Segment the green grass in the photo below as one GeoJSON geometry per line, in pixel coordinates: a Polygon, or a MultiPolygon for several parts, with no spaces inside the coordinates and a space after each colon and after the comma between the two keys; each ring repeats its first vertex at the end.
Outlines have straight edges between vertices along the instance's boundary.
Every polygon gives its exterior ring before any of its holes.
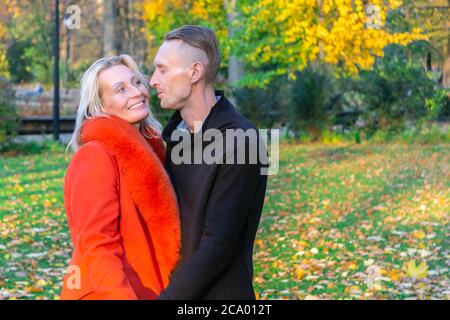
{"type": "MultiPolygon", "coordinates": [[[[449,299],[449,280],[447,266],[449,262],[448,240],[450,186],[449,171],[450,149],[448,145],[393,144],[375,145],[343,145],[339,146],[282,144],[281,149],[279,174],[270,177],[263,214],[255,245],[255,288],[260,299],[299,299],[310,298],[333,299],[380,299],[427,298],[449,299]],[[405,265],[412,260],[424,261],[428,268],[423,278],[414,276],[405,265]]],[[[63,178],[70,156],[64,154],[63,149],[53,145],[37,154],[0,157],[0,294],[15,299],[53,299],[59,295],[62,276],[71,253],[71,242],[63,206],[63,178]]]]}
{"type": "Polygon", "coordinates": [[[343,146],[297,145],[283,146],[280,158],[280,173],[269,180],[266,204],[256,242],[255,259],[255,286],[261,299],[315,299],[376,299],[431,298],[448,299],[448,243],[444,243],[448,233],[450,188],[449,163],[449,145],[424,146],[419,145],[386,144],[382,145],[351,145],[343,146]],[[405,264],[414,259],[427,262],[429,272],[423,280],[412,277],[405,264]],[[376,276],[369,277],[369,272],[377,270],[376,276]]]}
{"type": "Polygon", "coordinates": [[[10,298],[27,299],[53,298],[59,295],[62,275],[66,267],[71,251],[71,242],[66,220],[63,204],[63,181],[66,168],[70,157],[64,154],[63,148],[55,144],[46,142],[41,148],[34,144],[29,153],[24,155],[24,150],[20,150],[18,155],[14,152],[15,157],[5,156],[0,157],[0,229],[0,287],[7,290],[10,298]]]}

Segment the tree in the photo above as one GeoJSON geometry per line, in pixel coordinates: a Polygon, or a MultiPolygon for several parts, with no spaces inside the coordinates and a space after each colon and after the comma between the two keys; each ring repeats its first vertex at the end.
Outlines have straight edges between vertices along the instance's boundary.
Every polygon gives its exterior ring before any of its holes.
{"type": "Polygon", "coordinates": [[[28,80],[27,73],[23,74],[17,73],[17,69],[10,69],[17,67],[21,68],[26,67],[29,74],[30,72],[35,80],[42,82],[47,82],[51,80],[52,74],[52,59],[53,11],[50,0],[38,0],[30,2],[18,1],[11,0],[6,2],[7,9],[4,11],[9,12],[6,22],[7,32],[6,49],[9,66],[9,73],[14,81],[28,80]],[[25,78],[21,78],[24,74],[25,78]]]}
{"type": "Polygon", "coordinates": [[[435,90],[433,81],[428,78],[425,69],[418,58],[414,56],[414,48],[397,46],[391,46],[386,51],[386,56],[378,61],[372,71],[362,71],[360,79],[355,79],[351,89],[358,92],[361,99],[359,108],[367,124],[367,131],[373,131],[378,129],[400,131],[409,125],[420,125],[421,119],[427,115],[426,102],[432,97],[435,90]]]}
{"type": "MultiPolygon", "coordinates": [[[[237,57],[235,53],[232,52],[229,57],[228,68],[228,81],[229,85],[234,86],[240,82],[243,76],[244,72],[244,68],[243,61],[237,57]]],[[[225,0],[224,4],[227,9],[227,13],[228,33],[230,38],[233,38],[237,29],[236,25],[238,13],[237,14],[236,0],[225,0]]]]}
{"type": "MultiPolygon", "coordinates": [[[[145,0],[142,5],[143,16],[146,22],[146,27],[150,44],[152,48],[151,54],[155,54],[156,49],[161,43],[166,33],[173,29],[189,24],[197,24],[211,27],[215,32],[221,45],[222,67],[228,67],[228,60],[230,56],[230,44],[232,40],[229,35],[232,33],[229,22],[234,20],[233,10],[236,8],[238,0],[145,0]]],[[[238,64],[231,72],[239,73],[238,64]]]]}
{"type": "Polygon", "coordinates": [[[295,79],[295,72],[304,69],[310,62],[321,61],[335,66],[345,74],[356,74],[361,70],[369,70],[375,62],[376,58],[384,55],[383,49],[390,44],[397,44],[406,45],[412,41],[425,38],[416,27],[411,32],[393,33],[385,27],[388,12],[401,7],[403,1],[395,0],[374,0],[367,6],[363,0],[299,0],[295,1],[281,0],[256,0],[249,2],[242,2],[240,6],[242,26],[238,35],[240,46],[239,51],[245,59],[247,64],[260,71],[252,74],[247,74],[246,84],[264,86],[274,77],[281,74],[288,74],[295,79]]]}
{"type": "Polygon", "coordinates": [[[143,0],[118,0],[118,9],[119,13],[117,19],[118,32],[117,32],[119,39],[119,53],[132,53],[134,60],[141,66],[146,67],[148,58],[148,41],[145,30],[145,21],[143,18],[142,6],[143,0]]]}
{"type": "Polygon", "coordinates": [[[104,22],[103,43],[103,56],[113,56],[118,54],[117,46],[118,43],[116,26],[117,8],[118,9],[116,0],[104,0],[104,17],[103,24],[104,22]]]}
{"type": "MultiPolygon", "coordinates": [[[[377,57],[383,57],[383,50],[387,45],[395,43],[405,45],[412,41],[425,38],[416,27],[410,32],[393,33],[386,27],[387,13],[402,7],[402,0],[373,0],[369,6],[364,0],[298,0],[294,1],[282,0],[190,0],[186,1],[176,0],[150,0],[144,2],[144,14],[152,40],[159,41],[166,32],[183,24],[201,23],[213,27],[219,36],[225,56],[232,68],[234,59],[239,59],[246,64],[244,84],[262,86],[267,85],[272,78],[286,73],[295,78],[295,72],[304,69],[310,62],[319,61],[336,66],[345,74],[355,74],[361,70],[369,70],[373,65],[377,57]]],[[[233,73],[240,69],[228,69],[230,79],[234,79],[233,73]]]]}
{"type": "MultiPolygon", "coordinates": [[[[437,55],[441,61],[440,66],[442,73],[441,82],[444,87],[450,88],[450,26],[449,22],[450,12],[450,0],[418,0],[416,1],[410,1],[406,3],[404,13],[406,20],[413,24],[420,25],[427,36],[437,55]]],[[[427,56],[428,62],[428,68],[431,69],[432,63],[432,52],[428,52],[427,56]]]]}

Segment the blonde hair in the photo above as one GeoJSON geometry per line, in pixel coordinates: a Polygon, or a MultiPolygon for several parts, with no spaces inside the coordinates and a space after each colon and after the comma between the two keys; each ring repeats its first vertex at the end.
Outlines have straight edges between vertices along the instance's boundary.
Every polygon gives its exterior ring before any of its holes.
{"type": "MultiPolygon", "coordinates": [[[[131,69],[144,84],[148,87],[148,80],[141,74],[137,65],[130,55],[122,54],[123,55],[102,58],[93,63],[84,73],[80,82],[80,101],[76,118],[75,128],[66,150],[70,147],[75,152],[82,146],[81,135],[82,126],[86,120],[98,117],[108,117],[108,114],[103,111],[103,106],[99,95],[100,87],[98,76],[100,72],[110,67],[117,65],[124,65],[131,69]]],[[[144,136],[150,138],[156,134],[159,136],[161,135],[162,127],[158,120],[155,118],[150,110],[149,114],[140,124],[140,130],[144,136]]]]}

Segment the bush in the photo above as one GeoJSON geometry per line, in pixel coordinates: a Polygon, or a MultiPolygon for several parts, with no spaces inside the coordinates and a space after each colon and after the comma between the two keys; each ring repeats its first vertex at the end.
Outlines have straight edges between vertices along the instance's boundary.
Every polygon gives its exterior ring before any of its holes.
{"type": "Polygon", "coordinates": [[[338,133],[334,131],[329,130],[325,130],[327,131],[322,132],[321,138],[321,142],[325,144],[335,145],[338,144],[354,142],[354,135],[350,134],[351,133],[344,134],[338,133]]]}
{"type": "Polygon", "coordinates": [[[320,140],[321,134],[331,123],[333,116],[333,107],[341,95],[335,92],[335,80],[326,68],[316,67],[317,68],[310,67],[297,74],[297,79],[290,84],[290,101],[287,113],[289,120],[292,124],[294,129],[299,130],[306,130],[312,136],[313,140],[320,140]]]}
{"type": "Polygon", "coordinates": [[[366,123],[366,129],[370,134],[378,130],[389,131],[396,133],[400,133],[406,128],[407,124],[419,121],[427,116],[429,112],[426,105],[434,94],[436,84],[432,80],[428,78],[425,68],[420,64],[420,60],[413,57],[415,48],[406,48],[398,46],[390,46],[385,51],[385,57],[379,60],[372,71],[363,71],[360,78],[353,82],[353,90],[361,95],[361,99],[356,107],[363,112],[363,116],[366,123]]]}
{"type": "Polygon", "coordinates": [[[426,100],[426,105],[428,109],[429,116],[427,117],[431,120],[435,120],[440,121],[450,120],[450,90],[442,88],[436,90],[434,95],[426,100]]]}
{"type": "Polygon", "coordinates": [[[36,154],[49,153],[64,153],[65,148],[63,144],[52,139],[46,139],[39,142],[34,141],[9,143],[0,148],[0,152],[4,155],[9,155],[11,156],[36,154]]]}
{"type": "Polygon", "coordinates": [[[153,114],[157,120],[161,123],[163,127],[167,124],[171,116],[173,115],[174,111],[172,110],[166,110],[161,108],[159,98],[157,97],[156,90],[152,88],[150,90],[150,108],[153,114]]]}
{"type": "Polygon", "coordinates": [[[64,87],[69,88],[79,88],[81,78],[83,73],[88,69],[92,62],[93,61],[84,61],[75,66],[66,65],[64,61],[60,61],[59,67],[60,73],[60,78],[62,79],[64,87]]]}
{"type": "Polygon", "coordinates": [[[0,148],[1,148],[8,144],[16,134],[17,131],[19,118],[14,108],[12,101],[14,97],[14,92],[10,84],[6,80],[0,79],[0,148]]]}
{"type": "Polygon", "coordinates": [[[436,124],[433,124],[433,125],[427,128],[422,130],[419,134],[415,136],[412,140],[417,142],[421,144],[433,144],[446,143],[450,143],[450,127],[445,130],[441,128],[436,124]]]}
{"type": "Polygon", "coordinates": [[[30,70],[32,69],[30,67],[32,63],[31,58],[25,55],[26,48],[33,46],[30,39],[21,41],[19,40],[14,40],[11,45],[9,45],[7,50],[8,68],[10,78],[13,83],[29,82],[33,79],[33,75],[30,70]]]}
{"type": "Polygon", "coordinates": [[[280,77],[272,81],[266,89],[254,88],[241,88],[233,90],[233,96],[235,97],[237,110],[261,128],[271,128],[277,123],[283,124],[287,122],[286,109],[289,102],[288,85],[286,78],[280,77]]]}
{"type": "Polygon", "coordinates": [[[395,135],[393,131],[383,130],[378,130],[367,136],[369,141],[373,143],[388,143],[392,141],[395,135]]]}
{"type": "Polygon", "coordinates": [[[411,127],[399,133],[395,133],[394,131],[387,131],[379,130],[369,137],[369,142],[374,143],[386,143],[393,142],[405,144],[433,144],[450,143],[450,127],[447,128],[439,126],[438,124],[432,124],[427,126],[423,126],[422,129],[411,127]]]}
{"type": "Polygon", "coordinates": [[[297,132],[297,137],[288,137],[290,136],[281,137],[283,143],[291,143],[296,144],[298,143],[303,144],[320,143],[328,145],[333,145],[361,143],[361,138],[360,133],[357,129],[349,132],[342,133],[331,130],[326,130],[322,131],[319,139],[306,131],[301,130],[297,132]]]}
{"type": "Polygon", "coordinates": [[[257,88],[242,88],[234,90],[234,95],[237,101],[237,107],[244,115],[261,127],[285,127],[287,133],[293,132],[295,137],[302,141],[311,139],[315,141],[320,141],[322,131],[326,130],[333,119],[341,95],[337,90],[337,81],[326,67],[319,65],[313,65],[296,74],[296,79],[289,79],[285,76],[279,76],[273,79],[265,89],[257,88]]]}

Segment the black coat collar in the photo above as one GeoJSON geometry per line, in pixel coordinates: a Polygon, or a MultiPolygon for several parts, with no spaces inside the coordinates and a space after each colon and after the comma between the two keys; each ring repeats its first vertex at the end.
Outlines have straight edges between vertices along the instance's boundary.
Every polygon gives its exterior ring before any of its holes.
{"type": "MultiPolygon", "coordinates": [[[[234,110],[233,106],[225,96],[223,90],[219,90],[214,92],[219,98],[216,104],[212,107],[210,112],[206,118],[202,126],[202,132],[210,128],[220,128],[222,120],[217,123],[217,120],[223,119],[222,115],[234,110]]],[[[162,136],[163,140],[168,144],[179,142],[180,141],[172,141],[171,136],[173,132],[177,127],[182,120],[183,120],[181,116],[180,111],[176,111],[171,117],[163,131],[162,136]]]]}

